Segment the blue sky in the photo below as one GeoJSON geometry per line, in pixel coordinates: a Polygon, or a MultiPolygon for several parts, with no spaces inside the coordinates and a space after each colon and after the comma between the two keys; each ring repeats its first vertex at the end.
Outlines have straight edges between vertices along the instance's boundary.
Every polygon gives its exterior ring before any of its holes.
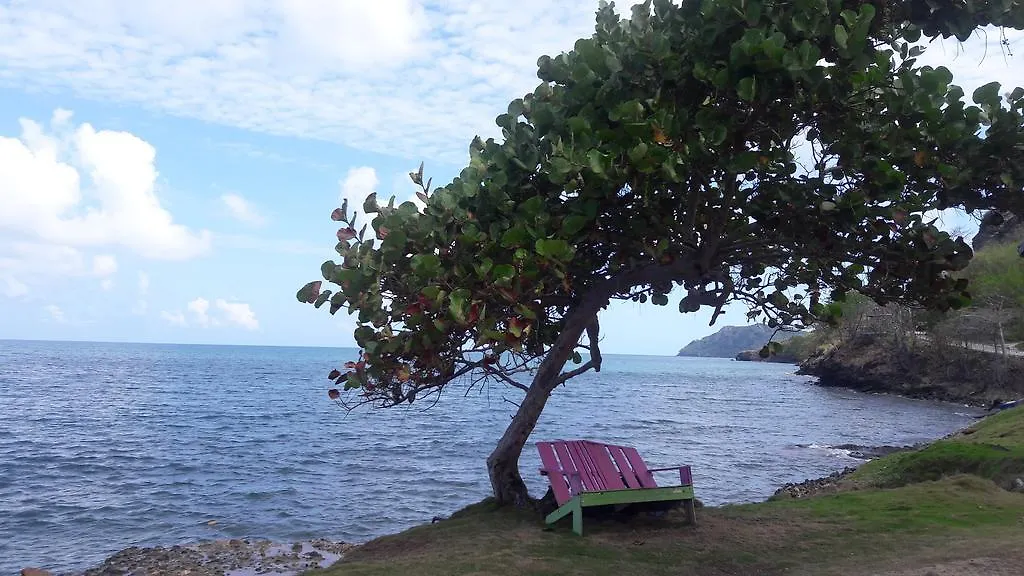
{"type": "MultiPolygon", "coordinates": [[[[406,200],[413,193],[406,174],[423,160],[435,183],[451,180],[467,159],[466,147],[474,135],[498,136],[492,119],[513,99],[536,86],[535,58],[571,48],[575,39],[590,32],[596,0],[498,2],[455,0],[442,3],[413,0],[179,0],[172,5],[121,0],[0,0],[0,338],[101,340],[159,342],[350,346],[354,324],[344,313],[334,317],[295,302],[294,293],[303,283],[318,278],[320,263],[333,256],[334,226],[327,215],[346,196],[358,206],[369,191],[406,200]]],[[[607,352],[667,354],[717,329],[706,326],[711,312],[681,316],[675,310],[622,302],[602,317],[607,352]]],[[[993,30],[986,54],[984,40],[936,43],[922,60],[950,67],[967,93],[988,79],[1000,79],[1009,87],[1024,85],[1024,65],[1000,53],[993,30]]],[[[718,325],[746,323],[741,309],[732,309],[718,325]]],[[[1013,53],[1024,53],[1020,33],[1009,36],[1013,53]]]]}

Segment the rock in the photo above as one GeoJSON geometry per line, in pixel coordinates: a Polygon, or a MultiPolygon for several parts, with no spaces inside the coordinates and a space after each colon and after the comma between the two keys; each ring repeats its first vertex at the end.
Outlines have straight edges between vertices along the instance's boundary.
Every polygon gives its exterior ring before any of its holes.
{"type": "Polygon", "coordinates": [[[981,250],[985,246],[989,244],[1015,240],[1019,240],[1024,234],[1024,222],[1011,212],[989,211],[983,216],[977,233],[972,240],[972,246],[975,251],[981,250]]]}
{"type": "Polygon", "coordinates": [[[52,576],[51,572],[41,569],[32,567],[28,567],[21,570],[21,576],[52,576]]]}
{"type": "Polygon", "coordinates": [[[1012,491],[1019,492],[1024,492],[1024,479],[1020,478],[1016,478],[1013,483],[1012,491]]]}
{"type": "Polygon", "coordinates": [[[320,539],[292,544],[279,544],[264,540],[255,541],[232,539],[181,546],[146,548],[133,547],[121,551],[110,557],[101,565],[87,570],[83,576],[152,576],[163,574],[198,576],[221,576],[229,572],[240,571],[250,574],[272,573],[278,576],[293,576],[311,569],[326,568],[340,559],[354,545],[320,539]]]}
{"type": "Polygon", "coordinates": [[[820,493],[832,492],[838,489],[840,481],[848,475],[857,469],[848,466],[842,471],[834,473],[822,478],[806,480],[800,483],[793,483],[787,484],[778,489],[769,500],[774,500],[792,498],[805,498],[820,493]]]}

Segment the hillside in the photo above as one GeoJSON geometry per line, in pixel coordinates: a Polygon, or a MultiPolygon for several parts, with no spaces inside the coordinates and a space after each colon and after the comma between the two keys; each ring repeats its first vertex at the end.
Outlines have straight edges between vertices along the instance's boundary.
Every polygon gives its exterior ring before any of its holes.
{"type": "MultiPolygon", "coordinates": [[[[725,326],[717,332],[704,338],[692,341],[679,351],[677,356],[734,358],[742,352],[750,350],[758,350],[764,346],[776,330],[762,324],[743,326],[725,326]]],[[[781,331],[775,337],[775,341],[786,341],[795,334],[781,331]]]]}

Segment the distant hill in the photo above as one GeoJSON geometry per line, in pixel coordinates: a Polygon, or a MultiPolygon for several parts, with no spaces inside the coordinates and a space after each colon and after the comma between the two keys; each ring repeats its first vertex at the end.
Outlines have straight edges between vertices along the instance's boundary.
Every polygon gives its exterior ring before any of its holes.
{"type": "MultiPolygon", "coordinates": [[[[711,357],[734,358],[741,352],[749,350],[759,350],[768,342],[775,330],[763,324],[755,324],[743,326],[725,326],[717,332],[704,338],[692,341],[679,351],[677,356],[698,357],[711,357]]],[[[774,340],[781,342],[792,337],[795,333],[779,331],[774,340]]]]}

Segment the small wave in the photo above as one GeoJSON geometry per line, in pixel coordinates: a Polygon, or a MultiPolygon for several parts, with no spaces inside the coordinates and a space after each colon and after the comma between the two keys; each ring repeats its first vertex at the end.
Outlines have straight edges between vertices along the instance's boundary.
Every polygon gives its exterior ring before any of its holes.
{"type": "Polygon", "coordinates": [[[839,448],[829,445],[824,445],[813,443],[809,444],[796,444],[795,447],[822,451],[826,452],[831,456],[853,459],[858,459],[853,454],[853,450],[844,448],[839,448]]]}

